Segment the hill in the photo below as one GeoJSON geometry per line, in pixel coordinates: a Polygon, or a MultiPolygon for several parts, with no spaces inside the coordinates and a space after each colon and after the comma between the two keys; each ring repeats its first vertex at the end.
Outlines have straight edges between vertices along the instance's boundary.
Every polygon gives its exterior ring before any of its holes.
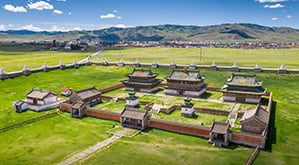
{"type": "Polygon", "coordinates": [[[34,32],[25,30],[13,31],[14,30],[6,31],[0,31],[0,41],[14,41],[51,40],[55,39],[59,41],[66,41],[78,39],[82,39],[88,41],[118,41],[122,40],[137,41],[162,41],[175,40],[198,41],[253,41],[276,42],[299,42],[299,30],[287,27],[271,27],[254,24],[242,23],[235,24],[226,24],[207,26],[194,26],[172,25],[142,26],[126,28],[116,28],[114,27],[105,29],[89,31],[79,31],[57,32],[34,32]]]}

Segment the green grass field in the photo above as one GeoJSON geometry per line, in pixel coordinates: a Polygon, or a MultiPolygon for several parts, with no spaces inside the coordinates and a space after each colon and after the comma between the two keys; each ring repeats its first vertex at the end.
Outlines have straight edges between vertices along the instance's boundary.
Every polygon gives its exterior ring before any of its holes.
{"type": "MultiPolygon", "coordinates": [[[[62,114],[20,127],[6,132],[0,133],[0,161],[6,164],[55,164],[82,150],[86,149],[90,146],[109,137],[105,132],[109,130],[115,125],[120,125],[116,122],[92,118],[74,119],[67,112],[62,114]]],[[[88,159],[78,163],[83,164],[131,164],[159,164],[243,164],[246,160],[253,149],[234,144],[230,149],[213,147],[212,145],[208,144],[206,139],[172,133],[154,129],[149,129],[132,138],[123,138],[103,150],[93,155],[88,159]]],[[[26,93],[32,88],[39,88],[48,89],[58,93],[62,87],[71,87],[76,90],[78,90],[94,86],[100,89],[119,83],[120,80],[126,79],[125,74],[132,71],[132,67],[117,67],[85,66],[77,69],[58,70],[33,74],[27,77],[23,76],[16,78],[4,80],[0,82],[0,127],[26,120],[43,114],[47,112],[36,113],[31,111],[27,111],[23,113],[15,113],[11,106],[12,102],[20,99],[24,99],[26,93]]],[[[286,75],[263,73],[255,73],[258,80],[264,81],[263,86],[267,87],[267,90],[273,92],[274,106],[276,108],[274,112],[275,121],[271,127],[268,141],[272,144],[265,151],[261,151],[254,164],[296,164],[299,160],[299,105],[299,93],[298,89],[299,75],[286,75]]],[[[223,83],[231,74],[231,72],[221,71],[201,70],[201,74],[206,77],[206,82],[210,86],[217,87],[221,87],[223,83]]],[[[151,70],[160,74],[158,78],[164,78],[171,70],[159,68],[151,70]]],[[[298,65],[295,59],[292,64],[298,65]]],[[[10,70],[15,70],[13,65],[10,70]]],[[[270,61],[267,65],[271,66],[270,61]]],[[[186,51],[190,49],[182,49],[186,51]]]]}
{"type": "Polygon", "coordinates": [[[78,61],[92,54],[91,52],[69,52],[47,51],[42,51],[16,52],[0,51],[0,67],[2,67],[6,72],[17,71],[22,70],[25,64],[31,69],[36,68],[40,68],[45,63],[49,66],[59,65],[59,63],[61,59],[64,64],[70,64],[74,62],[74,60],[78,61]]]}
{"type": "Polygon", "coordinates": [[[299,49],[239,49],[217,48],[203,48],[203,53],[200,61],[200,49],[196,48],[129,48],[131,49],[108,50],[103,52],[100,57],[92,60],[97,61],[103,61],[105,58],[109,61],[120,61],[121,57],[125,62],[135,62],[137,58],[141,62],[148,63],[152,63],[154,59],[159,63],[170,64],[173,60],[178,64],[189,64],[193,61],[197,64],[211,65],[213,61],[218,65],[232,66],[235,61],[238,66],[247,67],[254,67],[257,63],[263,68],[279,68],[281,64],[285,64],[286,68],[289,69],[299,68],[299,49]]]}

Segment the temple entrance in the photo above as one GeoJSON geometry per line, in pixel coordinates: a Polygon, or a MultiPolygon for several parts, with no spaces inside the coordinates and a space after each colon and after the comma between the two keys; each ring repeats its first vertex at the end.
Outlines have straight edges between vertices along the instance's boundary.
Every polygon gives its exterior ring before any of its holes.
{"type": "Polygon", "coordinates": [[[33,104],[36,105],[37,103],[37,99],[34,98],[33,100],[33,104]]]}
{"type": "Polygon", "coordinates": [[[244,96],[237,96],[236,98],[236,102],[245,102],[245,98],[247,97],[244,96]]]}
{"type": "Polygon", "coordinates": [[[213,144],[215,146],[221,147],[222,146],[228,146],[229,142],[229,137],[228,137],[230,125],[228,124],[230,123],[226,123],[217,121],[213,121],[213,123],[210,131],[210,135],[209,142],[213,144]]]}
{"type": "Polygon", "coordinates": [[[216,137],[217,140],[221,141],[221,139],[224,143],[224,134],[217,134],[216,137]]]}
{"type": "Polygon", "coordinates": [[[184,93],[184,91],[183,90],[179,90],[179,95],[183,95],[184,93]]]}

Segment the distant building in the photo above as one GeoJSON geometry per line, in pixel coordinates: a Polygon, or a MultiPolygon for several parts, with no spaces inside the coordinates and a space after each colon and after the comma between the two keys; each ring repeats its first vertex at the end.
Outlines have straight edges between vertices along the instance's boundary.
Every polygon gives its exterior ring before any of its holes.
{"type": "Polygon", "coordinates": [[[18,101],[13,103],[13,107],[15,108],[16,112],[20,112],[18,113],[26,111],[28,108],[28,103],[24,101],[20,100],[18,101]]]}
{"type": "Polygon", "coordinates": [[[32,89],[31,91],[26,94],[26,100],[20,100],[13,103],[13,106],[16,110],[16,112],[23,112],[27,110],[28,109],[39,112],[40,111],[46,110],[58,107],[60,102],[64,101],[64,99],[58,98],[57,94],[54,93],[48,90],[36,89],[32,89]]]}
{"type": "Polygon", "coordinates": [[[172,70],[172,71],[168,77],[166,77],[167,83],[166,82],[164,93],[168,95],[177,95],[193,97],[200,97],[206,90],[206,84],[204,83],[204,79],[205,78],[200,75],[199,71],[193,70],[172,70]]]}
{"type": "Polygon", "coordinates": [[[267,111],[259,104],[254,108],[245,112],[241,119],[241,131],[244,132],[248,132],[252,133],[261,134],[267,129],[269,121],[269,112],[267,111]]]}
{"type": "Polygon", "coordinates": [[[62,88],[61,90],[61,94],[65,96],[70,96],[72,94],[72,90],[69,88],[62,88]]]}
{"type": "Polygon", "coordinates": [[[57,94],[54,93],[50,91],[46,90],[37,89],[33,89],[28,93],[26,94],[27,102],[28,104],[35,105],[45,105],[53,103],[57,101],[57,94]]]}
{"type": "Polygon", "coordinates": [[[157,74],[152,72],[151,70],[139,69],[134,68],[134,69],[132,72],[132,73],[126,75],[128,78],[128,80],[125,80],[121,81],[124,85],[125,83],[125,89],[128,90],[139,92],[143,92],[150,93],[154,92],[160,89],[160,84],[162,81],[162,80],[155,78],[159,75],[157,74]]]}
{"type": "Polygon", "coordinates": [[[232,74],[231,78],[228,79],[225,84],[221,89],[221,90],[223,94],[223,101],[239,102],[256,103],[260,103],[263,94],[264,95],[266,91],[266,89],[262,87],[262,81],[257,81],[255,75],[250,75],[232,74]]]}

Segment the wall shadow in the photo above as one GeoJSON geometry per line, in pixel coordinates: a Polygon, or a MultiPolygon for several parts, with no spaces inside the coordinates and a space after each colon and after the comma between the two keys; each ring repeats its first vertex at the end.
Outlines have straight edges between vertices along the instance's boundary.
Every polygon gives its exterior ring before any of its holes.
{"type": "Polygon", "coordinates": [[[270,117],[268,128],[267,140],[265,146],[265,151],[273,152],[272,151],[272,144],[276,144],[277,138],[277,130],[275,124],[276,108],[277,102],[273,101],[272,104],[271,112],[270,117]]]}

